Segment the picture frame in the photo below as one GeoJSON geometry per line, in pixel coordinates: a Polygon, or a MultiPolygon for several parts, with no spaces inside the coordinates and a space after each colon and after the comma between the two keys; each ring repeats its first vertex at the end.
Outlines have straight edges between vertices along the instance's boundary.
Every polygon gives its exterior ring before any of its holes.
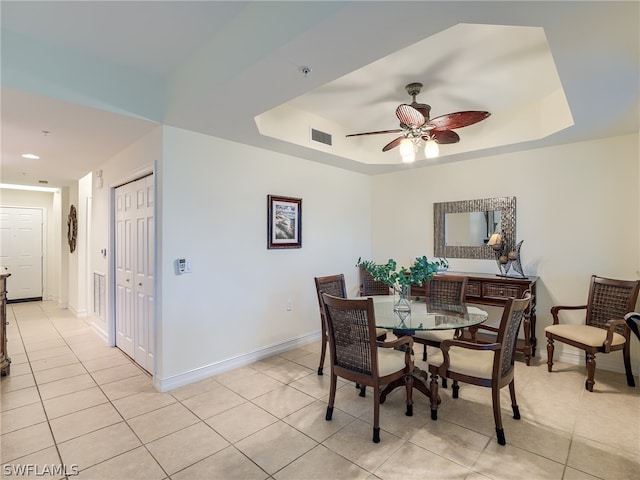
{"type": "Polygon", "coordinates": [[[273,195],[268,195],[267,199],[268,207],[268,214],[267,218],[268,228],[268,249],[278,249],[301,248],[302,244],[301,231],[302,221],[302,198],[297,198],[273,195]]]}

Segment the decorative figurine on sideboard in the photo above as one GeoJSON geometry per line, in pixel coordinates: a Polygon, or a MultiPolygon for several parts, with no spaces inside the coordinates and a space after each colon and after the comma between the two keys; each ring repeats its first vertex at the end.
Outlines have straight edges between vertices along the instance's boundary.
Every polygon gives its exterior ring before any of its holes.
{"type": "Polygon", "coordinates": [[[516,244],[515,248],[511,248],[507,239],[503,233],[493,233],[486,244],[495,251],[496,261],[500,272],[499,276],[507,277],[511,267],[523,278],[528,278],[524,275],[520,257],[520,251],[523,240],[522,240],[516,244]]]}

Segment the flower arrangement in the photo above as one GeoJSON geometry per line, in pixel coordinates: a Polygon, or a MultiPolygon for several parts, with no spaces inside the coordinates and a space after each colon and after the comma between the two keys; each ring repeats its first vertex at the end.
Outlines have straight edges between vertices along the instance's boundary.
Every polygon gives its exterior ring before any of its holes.
{"type": "Polygon", "coordinates": [[[370,260],[363,260],[359,258],[356,266],[361,266],[373,276],[378,281],[380,281],[392,288],[402,290],[406,289],[412,285],[423,285],[424,282],[432,279],[446,260],[441,259],[433,262],[429,261],[426,256],[416,258],[409,269],[403,266],[398,269],[396,261],[390,258],[386,264],[377,264],[370,260]]]}

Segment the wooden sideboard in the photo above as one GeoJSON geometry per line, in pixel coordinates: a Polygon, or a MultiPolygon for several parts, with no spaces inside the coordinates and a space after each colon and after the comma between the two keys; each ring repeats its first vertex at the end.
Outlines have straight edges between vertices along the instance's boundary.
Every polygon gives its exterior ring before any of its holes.
{"type": "MultiPolygon", "coordinates": [[[[523,338],[517,341],[516,351],[524,354],[526,364],[529,365],[531,357],[535,355],[537,342],[535,330],[536,324],[536,287],[537,277],[531,276],[524,278],[477,273],[459,272],[449,272],[438,275],[447,275],[466,276],[468,280],[466,295],[466,302],[474,304],[504,307],[508,299],[512,297],[520,298],[526,290],[530,291],[532,296],[531,301],[522,324],[523,332],[523,338]]],[[[493,343],[496,335],[482,332],[482,326],[463,331],[462,338],[483,343],[493,343]]],[[[425,287],[412,286],[411,296],[427,296],[425,287]]]]}
{"type": "Polygon", "coordinates": [[[0,275],[0,323],[1,321],[0,330],[0,369],[1,375],[9,375],[10,371],[10,365],[11,361],[7,353],[7,346],[6,327],[7,323],[6,318],[6,279],[12,274],[4,273],[0,275]]]}

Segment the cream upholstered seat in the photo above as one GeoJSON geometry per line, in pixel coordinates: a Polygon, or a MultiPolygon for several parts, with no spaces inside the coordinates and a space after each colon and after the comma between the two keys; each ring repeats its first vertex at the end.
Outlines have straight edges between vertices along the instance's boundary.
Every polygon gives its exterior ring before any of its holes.
{"type": "Polygon", "coordinates": [[[509,385],[514,419],[520,419],[520,414],[516,399],[514,379],[514,362],[517,336],[521,323],[531,299],[530,293],[526,292],[522,299],[509,299],[504,309],[497,335],[496,342],[491,344],[479,344],[450,338],[441,342],[441,351],[430,356],[428,369],[431,375],[430,387],[431,405],[431,418],[436,421],[439,401],[438,392],[438,375],[453,379],[453,398],[458,398],[460,381],[491,388],[494,418],[498,443],[502,445],[506,443],[502,422],[500,404],[500,391],[503,386],[509,385]]]}
{"type": "MultiPolygon", "coordinates": [[[[547,327],[545,331],[550,332],[556,337],[570,338],[576,342],[593,347],[598,347],[603,345],[607,336],[607,331],[601,328],[584,325],[562,325],[558,324],[547,327]]],[[[626,341],[625,337],[613,331],[611,343],[611,346],[616,346],[623,345],[626,341]]]]}
{"type": "Polygon", "coordinates": [[[640,287],[640,280],[631,281],[611,279],[592,275],[590,283],[588,300],[586,305],[571,306],[555,306],[550,309],[553,317],[553,324],[545,328],[545,332],[547,339],[547,359],[548,371],[552,372],[554,348],[554,341],[559,341],[585,351],[587,371],[587,378],[584,387],[589,391],[593,391],[596,364],[595,353],[610,353],[611,351],[622,350],[628,386],[635,386],[635,382],[632,374],[630,356],[630,330],[625,321],[625,315],[634,310],[640,287]],[[560,312],[568,310],[586,310],[585,324],[560,324],[560,312]]]}
{"type": "Polygon", "coordinates": [[[401,378],[405,377],[407,415],[412,412],[413,363],[412,354],[413,340],[407,336],[388,342],[376,342],[375,317],[373,299],[346,299],[322,293],[330,349],[331,367],[331,384],[326,416],[326,420],[331,420],[334,406],[338,376],[365,386],[373,387],[374,406],[373,441],[377,444],[380,440],[380,431],[379,424],[381,387],[401,378]],[[398,349],[402,346],[404,351],[398,349]]]}
{"type": "MultiPolygon", "coordinates": [[[[450,368],[454,368],[457,373],[474,377],[487,378],[491,378],[494,356],[494,352],[489,350],[471,350],[461,347],[451,346],[449,349],[449,357],[452,359],[450,368]]],[[[438,365],[442,365],[444,358],[442,351],[440,351],[431,355],[429,360],[429,364],[438,365]]]]}

